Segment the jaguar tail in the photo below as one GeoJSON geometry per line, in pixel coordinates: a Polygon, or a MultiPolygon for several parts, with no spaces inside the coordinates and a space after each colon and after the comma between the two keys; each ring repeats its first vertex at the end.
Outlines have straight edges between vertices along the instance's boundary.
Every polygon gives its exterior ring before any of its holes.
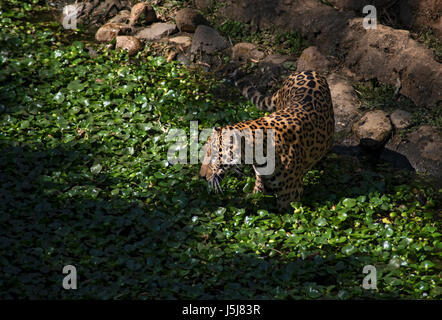
{"type": "Polygon", "coordinates": [[[235,84],[244,96],[249,100],[255,105],[256,105],[258,109],[268,111],[274,111],[275,107],[271,96],[265,96],[260,92],[246,79],[241,79],[236,81],[235,80],[235,84]]]}

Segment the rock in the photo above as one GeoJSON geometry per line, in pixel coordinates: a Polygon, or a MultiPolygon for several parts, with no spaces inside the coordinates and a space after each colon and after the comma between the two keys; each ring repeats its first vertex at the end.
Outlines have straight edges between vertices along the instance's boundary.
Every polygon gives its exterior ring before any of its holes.
{"type": "Polygon", "coordinates": [[[362,19],[354,19],[349,22],[349,31],[345,43],[351,46],[348,52],[345,63],[357,74],[361,75],[365,79],[371,79],[376,78],[380,81],[394,86],[399,80],[401,85],[400,93],[409,98],[418,106],[436,107],[442,100],[442,64],[435,61],[431,50],[423,47],[410,37],[410,33],[405,30],[397,30],[379,24],[375,30],[365,30],[362,26],[362,19]]]}
{"type": "Polygon", "coordinates": [[[184,65],[189,66],[191,62],[189,57],[184,54],[180,53],[179,53],[176,58],[176,60],[180,62],[180,63],[184,65]]]}
{"type": "Polygon", "coordinates": [[[90,0],[88,1],[83,1],[79,3],[76,1],[75,5],[77,6],[77,23],[85,25],[100,25],[107,21],[111,18],[116,16],[117,14],[123,10],[129,10],[131,2],[130,0],[90,0]]]}
{"type": "Polygon", "coordinates": [[[404,0],[399,2],[399,19],[403,26],[419,31],[430,28],[439,40],[442,40],[442,17],[440,9],[442,6],[441,0],[422,0],[418,1],[414,0],[404,0]]]}
{"type": "Polygon", "coordinates": [[[126,10],[123,10],[118,13],[118,14],[108,21],[108,23],[126,24],[128,23],[130,16],[130,11],[126,10]]]}
{"type": "Polygon", "coordinates": [[[193,9],[189,8],[185,8],[178,11],[175,16],[175,21],[179,31],[184,32],[189,32],[194,33],[198,25],[208,25],[207,20],[197,11],[193,9]]]}
{"type": "Polygon", "coordinates": [[[356,122],[353,127],[353,130],[357,136],[360,140],[360,145],[367,148],[372,149],[376,149],[383,146],[390,136],[392,131],[392,126],[390,121],[386,113],[382,110],[375,110],[367,112],[358,122],[356,122]]]}
{"type": "Polygon", "coordinates": [[[360,12],[361,12],[364,6],[368,5],[372,5],[376,7],[376,8],[380,8],[389,4],[391,4],[391,0],[330,0],[327,2],[329,2],[336,7],[341,9],[345,9],[354,10],[360,12]]]}
{"type": "Polygon", "coordinates": [[[390,119],[392,123],[396,129],[405,129],[411,126],[412,122],[412,114],[406,111],[398,109],[397,109],[390,114],[390,119]]]}
{"type": "Polygon", "coordinates": [[[347,131],[345,132],[350,132],[355,121],[359,118],[361,114],[358,108],[360,106],[360,102],[349,79],[339,74],[333,73],[326,78],[329,85],[334,109],[336,132],[347,131]]]}
{"type": "MultiPolygon", "coordinates": [[[[216,16],[255,25],[261,29],[271,27],[283,31],[296,31],[312,44],[317,46],[322,53],[345,57],[344,65],[363,79],[371,79],[376,78],[381,82],[394,86],[399,79],[402,84],[400,93],[409,98],[418,106],[436,107],[442,100],[442,65],[435,60],[433,52],[412,39],[408,31],[390,28],[378,22],[377,29],[364,30],[361,11],[357,12],[349,10],[340,11],[317,0],[278,1],[258,0],[226,0],[224,5],[216,11],[216,16]]],[[[211,4],[211,11],[215,8],[216,4],[211,4]]]]}
{"type": "Polygon", "coordinates": [[[264,58],[265,54],[261,51],[258,50],[256,45],[255,45],[251,43],[242,42],[244,43],[239,43],[235,44],[232,48],[232,59],[235,60],[245,61],[250,60],[260,60],[264,58]]]}
{"type": "Polygon", "coordinates": [[[129,55],[133,55],[140,51],[142,47],[140,40],[133,36],[117,36],[116,39],[116,44],[115,48],[117,49],[120,48],[128,51],[129,55]]]}
{"type": "Polygon", "coordinates": [[[212,6],[213,2],[213,0],[194,0],[195,7],[201,10],[206,11],[212,6]]]}
{"type": "Polygon", "coordinates": [[[129,23],[132,25],[142,24],[147,25],[153,23],[157,18],[155,11],[151,6],[143,2],[142,2],[135,4],[132,8],[130,14],[130,19],[129,23]]]}
{"type": "Polygon", "coordinates": [[[190,47],[192,43],[192,41],[191,37],[187,36],[177,36],[175,37],[169,38],[169,40],[168,41],[173,43],[184,48],[190,47]]]}
{"type": "Polygon", "coordinates": [[[196,53],[203,52],[208,54],[212,54],[218,51],[224,50],[229,47],[229,42],[223,37],[214,29],[210,27],[203,25],[199,25],[196,29],[194,36],[192,40],[191,53],[196,53]]]}
{"type": "Polygon", "coordinates": [[[134,36],[141,40],[155,41],[167,36],[175,32],[176,30],[176,26],[175,24],[167,23],[154,23],[149,27],[141,30],[134,36]]]}
{"type": "Polygon", "coordinates": [[[94,59],[98,57],[99,55],[93,46],[89,46],[89,45],[85,47],[85,48],[88,53],[90,57],[94,59]]]}
{"type": "Polygon", "coordinates": [[[172,61],[177,57],[178,53],[178,52],[174,50],[170,50],[172,51],[169,51],[166,58],[166,62],[168,62],[168,63],[172,61]]]}
{"type": "Polygon", "coordinates": [[[94,59],[98,57],[99,55],[98,53],[93,46],[87,46],[89,45],[85,46],[85,51],[89,54],[90,58],[94,59]]]}
{"type": "Polygon", "coordinates": [[[117,23],[107,23],[98,29],[95,35],[95,39],[100,42],[109,42],[113,40],[116,36],[121,35],[127,33],[130,29],[130,27],[126,25],[117,23]]]}
{"type": "Polygon", "coordinates": [[[294,56],[288,55],[272,54],[268,56],[262,61],[265,65],[266,64],[280,65],[290,61],[296,61],[296,57],[294,56]]]}
{"type": "Polygon", "coordinates": [[[291,55],[270,54],[261,61],[259,65],[262,72],[269,72],[275,74],[275,75],[282,72],[288,65],[292,65],[296,63],[296,57],[291,55]]]}
{"type": "Polygon", "coordinates": [[[316,46],[311,46],[304,50],[298,60],[297,67],[297,71],[314,70],[323,73],[327,72],[331,64],[329,60],[322,54],[316,46]]]}
{"type": "Polygon", "coordinates": [[[420,127],[415,131],[409,134],[406,139],[402,141],[399,145],[394,148],[396,152],[398,152],[406,156],[417,172],[428,173],[440,179],[442,178],[442,166],[440,165],[442,158],[442,130],[436,127],[425,125],[420,127]]]}
{"type": "Polygon", "coordinates": [[[267,56],[263,59],[259,61],[258,66],[258,73],[261,75],[256,88],[261,87],[261,90],[267,90],[268,86],[272,86],[280,82],[280,79],[287,76],[293,72],[293,68],[296,64],[297,56],[288,55],[272,54],[267,56]],[[263,88],[267,87],[267,89],[263,88]]]}

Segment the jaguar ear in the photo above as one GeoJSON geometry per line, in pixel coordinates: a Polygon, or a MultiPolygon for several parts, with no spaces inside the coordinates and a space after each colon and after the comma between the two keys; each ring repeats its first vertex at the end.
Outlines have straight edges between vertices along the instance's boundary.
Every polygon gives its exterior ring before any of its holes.
{"type": "Polygon", "coordinates": [[[221,127],[219,127],[215,126],[214,128],[213,126],[213,133],[214,133],[221,130],[221,127]]]}

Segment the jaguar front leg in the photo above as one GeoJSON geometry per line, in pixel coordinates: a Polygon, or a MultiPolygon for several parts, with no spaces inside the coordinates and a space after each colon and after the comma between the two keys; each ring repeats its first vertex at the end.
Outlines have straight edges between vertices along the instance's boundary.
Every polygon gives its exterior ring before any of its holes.
{"type": "Polygon", "coordinates": [[[278,208],[280,211],[291,210],[291,202],[296,202],[300,201],[303,191],[303,182],[302,178],[296,177],[298,178],[291,180],[295,182],[293,187],[289,188],[286,184],[280,188],[277,192],[277,200],[278,208]]]}
{"type": "Polygon", "coordinates": [[[260,175],[256,175],[256,178],[253,193],[258,193],[256,192],[263,193],[265,192],[265,189],[262,177],[260,175]]]}

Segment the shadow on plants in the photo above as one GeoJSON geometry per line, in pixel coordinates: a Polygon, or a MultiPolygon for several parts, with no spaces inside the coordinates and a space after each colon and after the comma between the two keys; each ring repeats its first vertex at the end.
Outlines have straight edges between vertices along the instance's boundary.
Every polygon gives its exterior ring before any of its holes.
{"type": "MultiPolygon", "coordinates": [[[[1,146],[0,166],[1,250],[0,271],[4,276],[0,283],[2,288],[0,296],[6,298],[54,299],[59,298],[94,298],[98,299],[121,298],[141,299],[174,298],[290,298],[305,297],[316,298],[330,294],[346,282],[339,294],[343,297],[361,294],[362,268],[370,259],[349,256],[343,259],[332,256],[322,257],[304,250],[305,259],[297,258],[297,246],[293,246],[294,257],[282,260],[239,251],[234,252],[222,247],[224,236],[217,231],[210,233],[208,229],[220,222],[205,215],[201,210],[210,210],[210,206],[201,208],[198,216],[190,216],[192,204],[187,208],[175,208],[160,200],[153,205],[148,205],[137,196],[112,195],[107,188],[120,182],[92,167],[94,156],[81,151],[83,146],[77,146],[75,150],[63,145],[49,150],[39,150],[29,146],[21,146],[8,141],[1,146]],[[78,289],[67,291],[62,288],[62,270],[65,265],[74,265],[78,272],[78,289]],[[207,242],[212,235],[219,239],[219,247],[207,242]],[[361,275],[354,280],[354,274],[361,275]]],[[[149,197],[152,201],[165,196],[154,189],[149,197]]]]}
{"type": "Polygon", "coordinates": [[[415,172],[415,170],[412,166],[407,157],[397,152],[387,148],[383,147],[376,150],[371,150],[365,149],[359,146],[351,146],[337,145],[333,147],[332,151],[338,154],[352,156],[362,159],[366,160],[365,164],[366,163],[372,166],[383,162],[387,162],[397,169],[402,169],[411,172],[415,172]]]}

